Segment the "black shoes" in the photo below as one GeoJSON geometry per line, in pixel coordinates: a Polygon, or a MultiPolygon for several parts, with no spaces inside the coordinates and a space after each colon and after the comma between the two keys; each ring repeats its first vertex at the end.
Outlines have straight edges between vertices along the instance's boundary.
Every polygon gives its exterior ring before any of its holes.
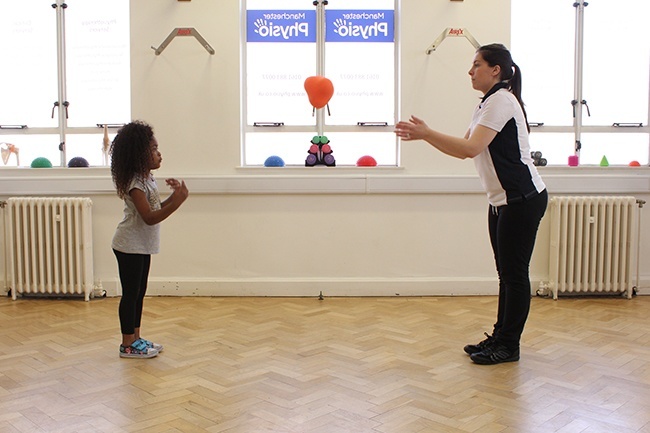
{"type": "Polygon", "coordinates": [[[488,365],[492,365],[501,363],[518,361],[520,358],[520,353],[519,349],[510,349],[498,343],[494,343],[490,347],[480,352],[469,355],[471,359],[475,364],[488,365]]]}
{"type": "Polygon", "coordinates": [[[489,347],[495,341],[494,337],[484,332],[486,339],[480,342],[475,345],[465,345],[464,350],[467,354],[471,355],[475,353],[478,353],[489,347]]]}
{"type": "Polygon", "coordinates": [[[484,365],[492,365],[501,363],[518,361],[520,358],[520,352],[518,348],[514,349],[510,349],[497,341],[496,338],[485,333],[486,339],[475,345],[466,345],[463,350],[470,355],[470,358],[474,363],[484,365]]]}

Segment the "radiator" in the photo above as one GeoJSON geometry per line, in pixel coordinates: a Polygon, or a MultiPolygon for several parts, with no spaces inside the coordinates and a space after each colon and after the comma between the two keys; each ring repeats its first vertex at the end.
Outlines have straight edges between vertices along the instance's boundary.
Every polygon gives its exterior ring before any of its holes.
{"type": "Polygon", "coordinates": [[[54,296],[83,295],[87,302],[90,298],[93,288],[92,203],[89,198],[29,197],[7,199],[5,222],[7,226],[7,248],[12,297],[15,301],[17,294],[50,295],[54,296]]]}
{"type": "Polygon", "coordinates": [[[633,292],[632,271],[636,263],[638,237],[635,228],[637,219],[636,198],[627,196],[558,196],[550,199],[549,205],[550,217],[549,281],[548,288],[556,300],[559,293],[570,294],[624,294],[631,299],[633,292]]]}

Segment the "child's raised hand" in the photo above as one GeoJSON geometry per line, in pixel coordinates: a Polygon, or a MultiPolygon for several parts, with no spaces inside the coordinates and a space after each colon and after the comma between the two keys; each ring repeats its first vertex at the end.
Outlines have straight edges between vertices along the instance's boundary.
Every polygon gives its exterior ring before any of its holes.
{"type": "Polygon", "coordinates": [[[165,179],[165,183],[173,190],[173,194],[180,198],[184,201],[187,197],[189,195],[189,191],[184,181],[180,181],[174,178],[165,179]]]}

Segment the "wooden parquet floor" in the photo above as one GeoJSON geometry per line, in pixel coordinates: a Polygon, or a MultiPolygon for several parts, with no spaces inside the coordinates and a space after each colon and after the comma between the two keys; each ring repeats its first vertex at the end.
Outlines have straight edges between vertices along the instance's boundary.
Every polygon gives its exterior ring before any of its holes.
{"type": "Polygon", "coordinates": [[[180,432],[241,433],[275,432],[298,433],[403,433],[436,432],[507,433],[650,432],[650,295],[629,300],[597,298],[565,299],[533,299],[532,311],[522,343],[521,361],[494,366],[475,366],[462,351],[463,344],[478,342],[491,327],[496,309],[496,297],[364,298],[146,298],[143,336],[166,346],[157,359],[119,359],[118,297],[92,300],[0,299],[0,432],[111,432],[165,433],[180,432]]]}

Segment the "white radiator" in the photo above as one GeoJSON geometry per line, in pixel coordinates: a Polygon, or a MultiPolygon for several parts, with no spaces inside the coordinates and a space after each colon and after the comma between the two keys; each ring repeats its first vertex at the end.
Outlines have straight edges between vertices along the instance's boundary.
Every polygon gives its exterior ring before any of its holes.
{"type": "Polygon", "coordinates": [[[11,276],[12,297],[15,301],[17,294],[59,295],[84,295],[86,302],[91,297],[93,286],[92,204],[90,198],[41,197],[19,197],[8,199],[6,208],[7,240],[6,248],[9,258],[9,272],[11,276]]]}
{"type": "Polygon", "coordinates": [[[637,209],[635,197],[625,196],[557,196],[549,200],[550,221],[549,289],[556,300],[559,293],[572,294],[594,294],[619,293],[631,298],[633,293],[632,272],[637,260],[636,246],[638,241],[636,234],[637,209]]]}

